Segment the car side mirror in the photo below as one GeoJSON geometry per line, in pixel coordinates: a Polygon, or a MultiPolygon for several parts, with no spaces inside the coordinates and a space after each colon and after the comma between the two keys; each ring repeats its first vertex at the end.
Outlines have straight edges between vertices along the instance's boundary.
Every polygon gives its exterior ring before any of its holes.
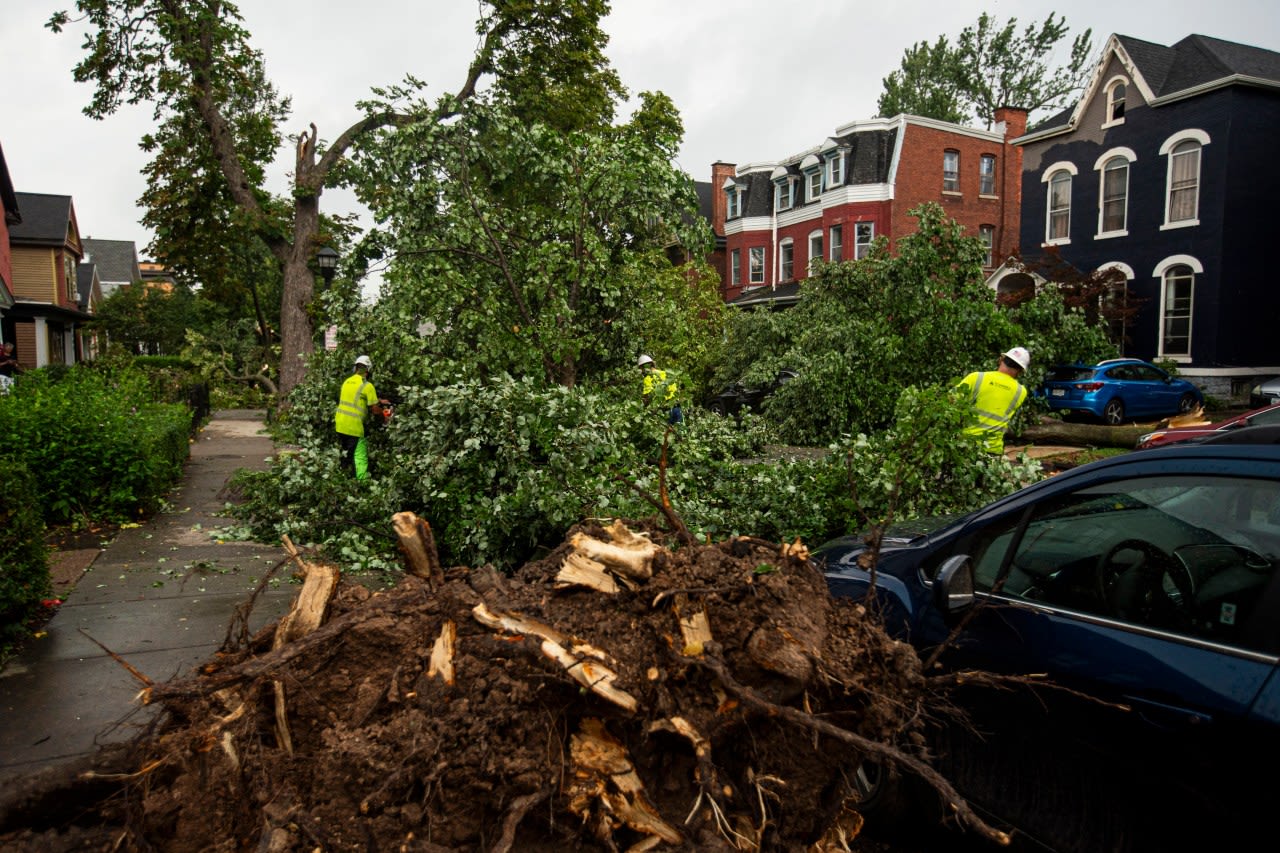
{"type": "Polygon", "coordinates": [[[954,555],[943,562],[933,582],[933,604],[946,615],[957,615],[969,609],[975,603],[973,563],[968,555],[954,555]]]}

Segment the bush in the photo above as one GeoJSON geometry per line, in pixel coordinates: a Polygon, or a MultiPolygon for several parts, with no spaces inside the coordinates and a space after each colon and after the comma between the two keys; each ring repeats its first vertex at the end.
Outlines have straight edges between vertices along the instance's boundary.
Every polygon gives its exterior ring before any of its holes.
{"type": "Polygon", "coordinates": [[[42,370],[26,373],[10,394],[0,399],[0,434],[7,438],[0,455],[25,463],[33,476],[36,495],[47,522],[58,523],[91,519],[123,520],[158,507],[162,495],[177,480],[188,452],[192,415],[185,405],[154,402],[154,391],[145,375],[130,369],[96,369],[80,366],[54,373],[42,370]]]}
{"type": "Polygon", "coordinates": [[[50,581],[44,537],[45,531],[33,478],[25,466],[12,460],[0,458],[0,483],[4,484],[4,498],[0,503],[0,654],[24,633],[26,624],[44,599],[50,596],[50,581]]]}

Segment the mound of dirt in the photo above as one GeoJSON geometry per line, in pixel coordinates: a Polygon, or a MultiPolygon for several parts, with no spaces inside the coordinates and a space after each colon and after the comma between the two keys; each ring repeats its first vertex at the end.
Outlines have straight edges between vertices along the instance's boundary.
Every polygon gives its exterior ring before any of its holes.
{"type": "Polygon", "coordinates": [[[577,527],[555,552],[506,578],[492,569],[423,572],[382,593],[342,581],[319,605],[324,620],[307,633],[274,625],[212,659],[192,678],[151,686],[146,699],[164,710],[151,730],[123,749],[98,757],[96,773],[40,783],[8,794],[0,847],[9,851],[64,850],[283,851],[856,850],[862,824],[848,774],[867,755],[926,770],[921,729],[936,703],[912,647],[891,639],[862,605],[834,599],[802,548],[743,538],[711,545],[676,544],[652,526],[577,527]]]}

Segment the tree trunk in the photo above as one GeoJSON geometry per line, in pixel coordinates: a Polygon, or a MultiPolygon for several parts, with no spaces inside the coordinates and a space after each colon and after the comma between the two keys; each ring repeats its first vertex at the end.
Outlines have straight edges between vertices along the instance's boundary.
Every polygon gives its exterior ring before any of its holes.
{"type": "Polygon", "coordinates": [[[1039,444],[1057,444],[1084,447],[1112,447],[1133,449],[1140,437],[1155,428],[1155,423],[1112,426],[1100,424],[1053,421],[1028,426],[1014,439],[1019,442],[1039,444]]]}

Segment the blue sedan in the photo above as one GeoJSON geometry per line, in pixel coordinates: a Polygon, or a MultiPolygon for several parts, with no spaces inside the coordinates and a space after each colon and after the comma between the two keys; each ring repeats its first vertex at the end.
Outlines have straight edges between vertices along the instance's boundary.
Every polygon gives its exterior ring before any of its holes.
{"type": "Polygon", "coordinates": [[[1154,365],[1137,359],[1112,359],[1093,365],[1062,365],[1052,368],[1038,393],[1052,409],[1068,413],[1083,413],[1099,419],[1110,425],[1118,425],[1135,418],[1155,418],[1189,413],[1204,404],[1203,393],[1192,383],[1172,375],[1154,365]]]}
{"type": "MultiPolygon", "coordinates": [[[[815,550],[833,595],[866,599],[872,583],[886,624],[926,654],[940,648],[942,671],[1029,675],[1033,681],[1005,691],[974,685],[959,694],[969,723],[940,727],[933,748],[941,770],[965,797],[1023,835],[1058,850],[1242,850],[1271,830],[1276,788],[1269,783],[1280,757],[1280,445],[1178,445],[1100,460],[1033,485],[967,516],[882,542],[873,575],[858,564],[868,547],[857,535],[835,540],[815,550]]],[[[888,785],[889,770],[863,767],[855,776],[870,781],[865,792],[868,812],[901,813],[905,784],[888,785]]]]}

